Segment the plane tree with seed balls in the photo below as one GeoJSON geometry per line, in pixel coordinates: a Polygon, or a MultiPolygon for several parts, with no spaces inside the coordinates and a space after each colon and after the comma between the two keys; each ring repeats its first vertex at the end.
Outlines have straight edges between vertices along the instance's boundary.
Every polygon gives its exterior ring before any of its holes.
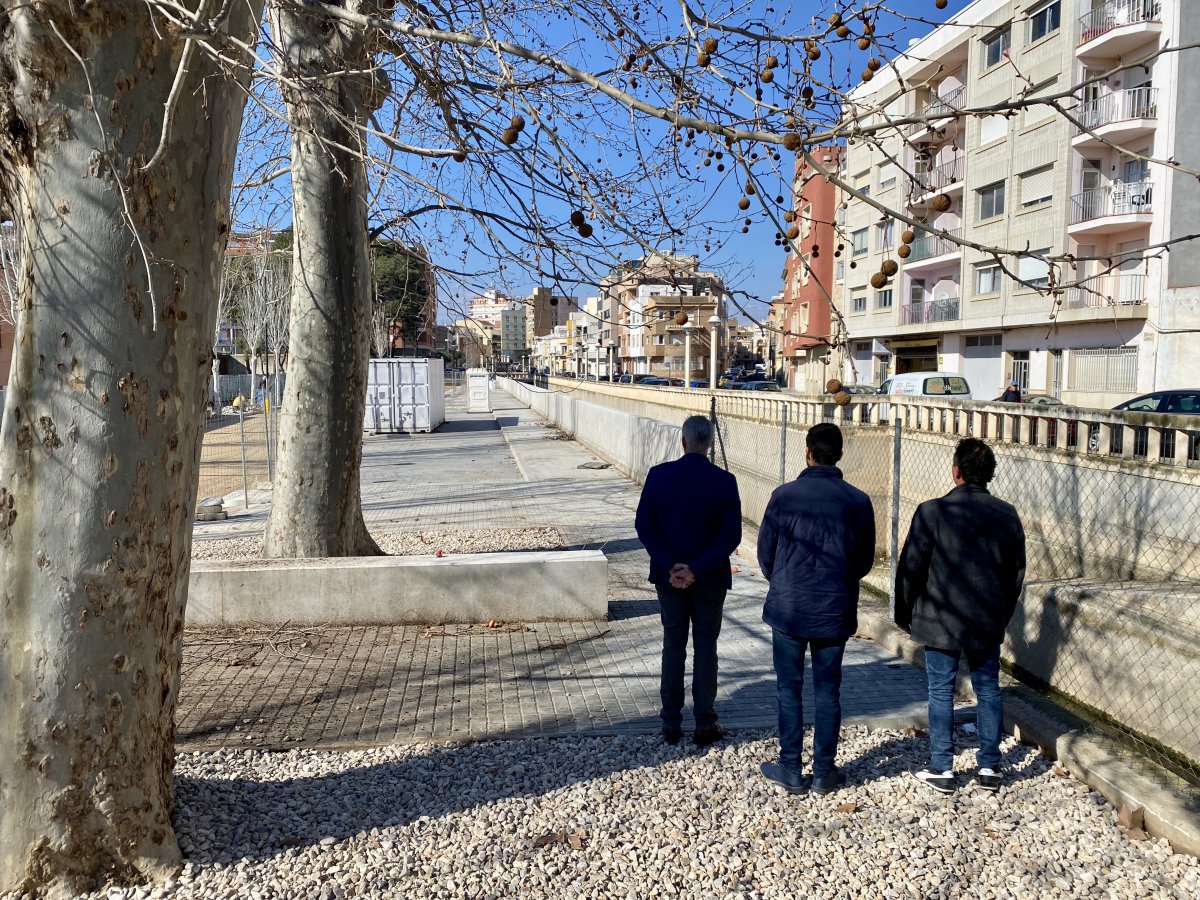
{"type": "MultiPolygon", "coordinates": [[[[239,215],[252,218],[284,194],[291,201],[294,232],[289,368],[266,554],[279,557],[378,553],[363,523],[358,472],[372,308],[369,236],[427,250],[447,298],[476,285],[591,284],[624,262],[651,252],[700,252],[736,286],[742,229],[791,251],[795,158],[852,193],[814,148],[850,140],[880,145],[922,120],[889,112],[911,86],[901,80],[877,109],[848,93],[898,57],[903,19],[878,2],[722,5],[721,10],[617,0],[500,0],[496,3],[273,0],[265,20],[261,2],[216,0],[0,0],[0,195],[15,250],[5,256],[16,293],[16,341],[0,447],[0,889],[50,894],[165,877],[181,863],[171,821],[174,723],[200,444],[235,167],[239,215]]],[[[1082,84],[1039,96],[1017,76],[1011,101],[967,115],[995,114],[1043,103],[1070,117],[1082,84]]],[[[943,0],[894,0],[906,15],[941,16],[943,0]]],[[[990,247],[957,239],[1009,267],[1024,248],[990,247]]],[[[1070,261],[1052,259],[1051,291],[1071,284],[1070,261]]],[[[836,350],[849,336],[840,323],[825,338],[836,350]]],[[[857,192],[896,222],[913,220],[857,192]]]]}

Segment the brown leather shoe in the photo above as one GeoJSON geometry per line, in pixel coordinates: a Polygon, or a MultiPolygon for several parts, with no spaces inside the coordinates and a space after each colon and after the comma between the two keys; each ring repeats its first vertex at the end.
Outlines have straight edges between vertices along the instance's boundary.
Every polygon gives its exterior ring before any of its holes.
{"type": "Polygon", "coordinates": [[[698,747],[704,747],[721,741],[726,735],[725,731],[719,724],[703,728],[699,728],[694,732],[692,740],[694,745],[698,747]]]}

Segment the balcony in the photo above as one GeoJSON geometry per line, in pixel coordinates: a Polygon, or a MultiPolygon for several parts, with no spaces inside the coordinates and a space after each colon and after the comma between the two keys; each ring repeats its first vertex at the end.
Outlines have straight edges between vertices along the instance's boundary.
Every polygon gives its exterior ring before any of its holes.
{"type": "MultiPolygon", "coordinates": [[[[930,261],[961,254],[961,245],[938,234],[924,232],[910,245],[910,255],[905,261],[905,269],[910,270],[918,264],[928,265],[930,261]]],[[[949,237],[961,237],[961,229],[953,229],[945,232],[949,237]]]]}
{"type": "Polygon", "coordinates": [[[901,306],[901,325],[922,325],[932,323],[958,321],[960,317],[960,297],[943,297],[934,300],[914,302],[901,306]]]}
{"type": "Polygon", "coordinates": [[[918,141],[932,140],[954,123],[966,102],[966,86],[962,85],[944,94],[935,94],[917,109],[914,115],[924,120],[912,125],[909,130],[909,137],[918,141]]]}
{"type": "Polygon", "coordinates": [[[956,184],[960,189],[965,179],[965,157],[961,155],[931,167],[923,167],[918,161],[911,179],[910,195],[913,205],[926,205],[933,195],[944,192],[953,193],[947,190],[956,184]]]}
{"type": "Polygon", "coordinates": [[[1120,231],[1133,227],[1148,225],[1153,219],[1153,184],[1148,181],[1129,183],[1116,182],[1106,187],[1087,191],[1073,196],[1070,222],[1067,232],[1072,235],[1096,235],[1120,231]]]}
{"type": "Polygon", "coordinates": [[[1112,0],[1082,15],[1079,20],[1079,36],[1076,53],[1079,58],[1091,57],[1114,58],[1123,56],[1136,47],[1158,37],[1162,30],[1161,0],[1112,0]]]}
{"type": "Polygon", "coordinates": [[[1133,273],[1110,273],[1088,280],[1079,286],[1068,289],[1061,305],[1062,310],[1146,305],[1147,301],[1146,286],[1146,275],[1133,273]]]}
{"type": "Polygon", "coordinates": [[[1132,89],[1110,93],[1082,104],[1077,114],[1080,124],[1079,132],[1072,140],[1073,146],[1080,149],[1093,146],[1097,147],[1114,144],[1123,145],[1135,139],[1152,133],[1157,126],[1157,107],[1158,89],[1150,87],[1140,87],[1132,89]]]}

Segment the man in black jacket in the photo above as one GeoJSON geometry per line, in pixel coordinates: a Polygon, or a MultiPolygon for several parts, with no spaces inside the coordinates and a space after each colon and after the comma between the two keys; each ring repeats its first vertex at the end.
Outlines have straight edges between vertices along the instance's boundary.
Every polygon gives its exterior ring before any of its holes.
{"type": "Polygon", "coordinates": [[[842,659],[847,639],[856,631],[859,582],[873,566],[875,547],[874,513],[868,495],[847,483],[836,464],[842,457],[843,437],[838,426],[820,423],[809,430],[806,439],[806,467],[795,480],[776,489],[766,509],[758,541],[758,562],[769,583],[763,618],[773,628],[773,659],[777,680],[780,755],[778,761],[762,763],[762,775],[792,793],[802,792],[803,675],[805,651],[811,651],[816,709],[812,766],[812,792],[825,795],[837,789],[841,779],[835,763],[841,720],[840,693],[842,659]]]}
{"type": "Polygon", "coordinates": [[[927,674],[930,764],[912,775],[941,793],[952,793],[956,787],[953,771],[953,699],[960,654],[965,654],[977,699],[977,724],[979,739],[977,783],[987,790],[998,791],[1002,781],[999,750],[1003,710],[998,678],[1000,646],[1022,590],[1026,562],[1024,530],[1015,507],[991,495],[986,486],[992,480],[997,462],[991,448],[977,438],[962,439],[955,450],[951,473],[956,486],[945,496],[920,504],[915,514],[899,561],[895,590],[895,622],[924,647],[927,674]]]}
{"type": "Polygon", "coordinates": [[[664,634],[660,685],[662,733],[667,742],[674,745],[681,739],[685,660],[690,626],[694,653],[692,698],[696,728],[692,741],[699,747],[719,741],[724,734],[714,709],[717,689],[717,641],[721,626],[724,599],[732,583],[729,558],[741,541],[741,510],[736,478],[705,458],[714,437],[711,423],[704,416],[691,416],[682,426],[683,457],[652,467],[648,473],[636,514],[635,528],[650,557],[649,581],[656,585],[664,634]]]}

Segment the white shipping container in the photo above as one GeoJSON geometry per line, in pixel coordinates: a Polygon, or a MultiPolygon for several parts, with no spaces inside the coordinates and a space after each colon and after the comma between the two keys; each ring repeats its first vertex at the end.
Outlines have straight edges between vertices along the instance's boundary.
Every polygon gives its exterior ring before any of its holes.
{"type": "Polygon", "coordinates": [[[395,432],[430,432],[445,422],[445,405],[443,360],[439,357],[427,359],[408,358],[374,359],[369,361],[366,410],[364,420],[364,430],[372,433],[395,432]]]}

